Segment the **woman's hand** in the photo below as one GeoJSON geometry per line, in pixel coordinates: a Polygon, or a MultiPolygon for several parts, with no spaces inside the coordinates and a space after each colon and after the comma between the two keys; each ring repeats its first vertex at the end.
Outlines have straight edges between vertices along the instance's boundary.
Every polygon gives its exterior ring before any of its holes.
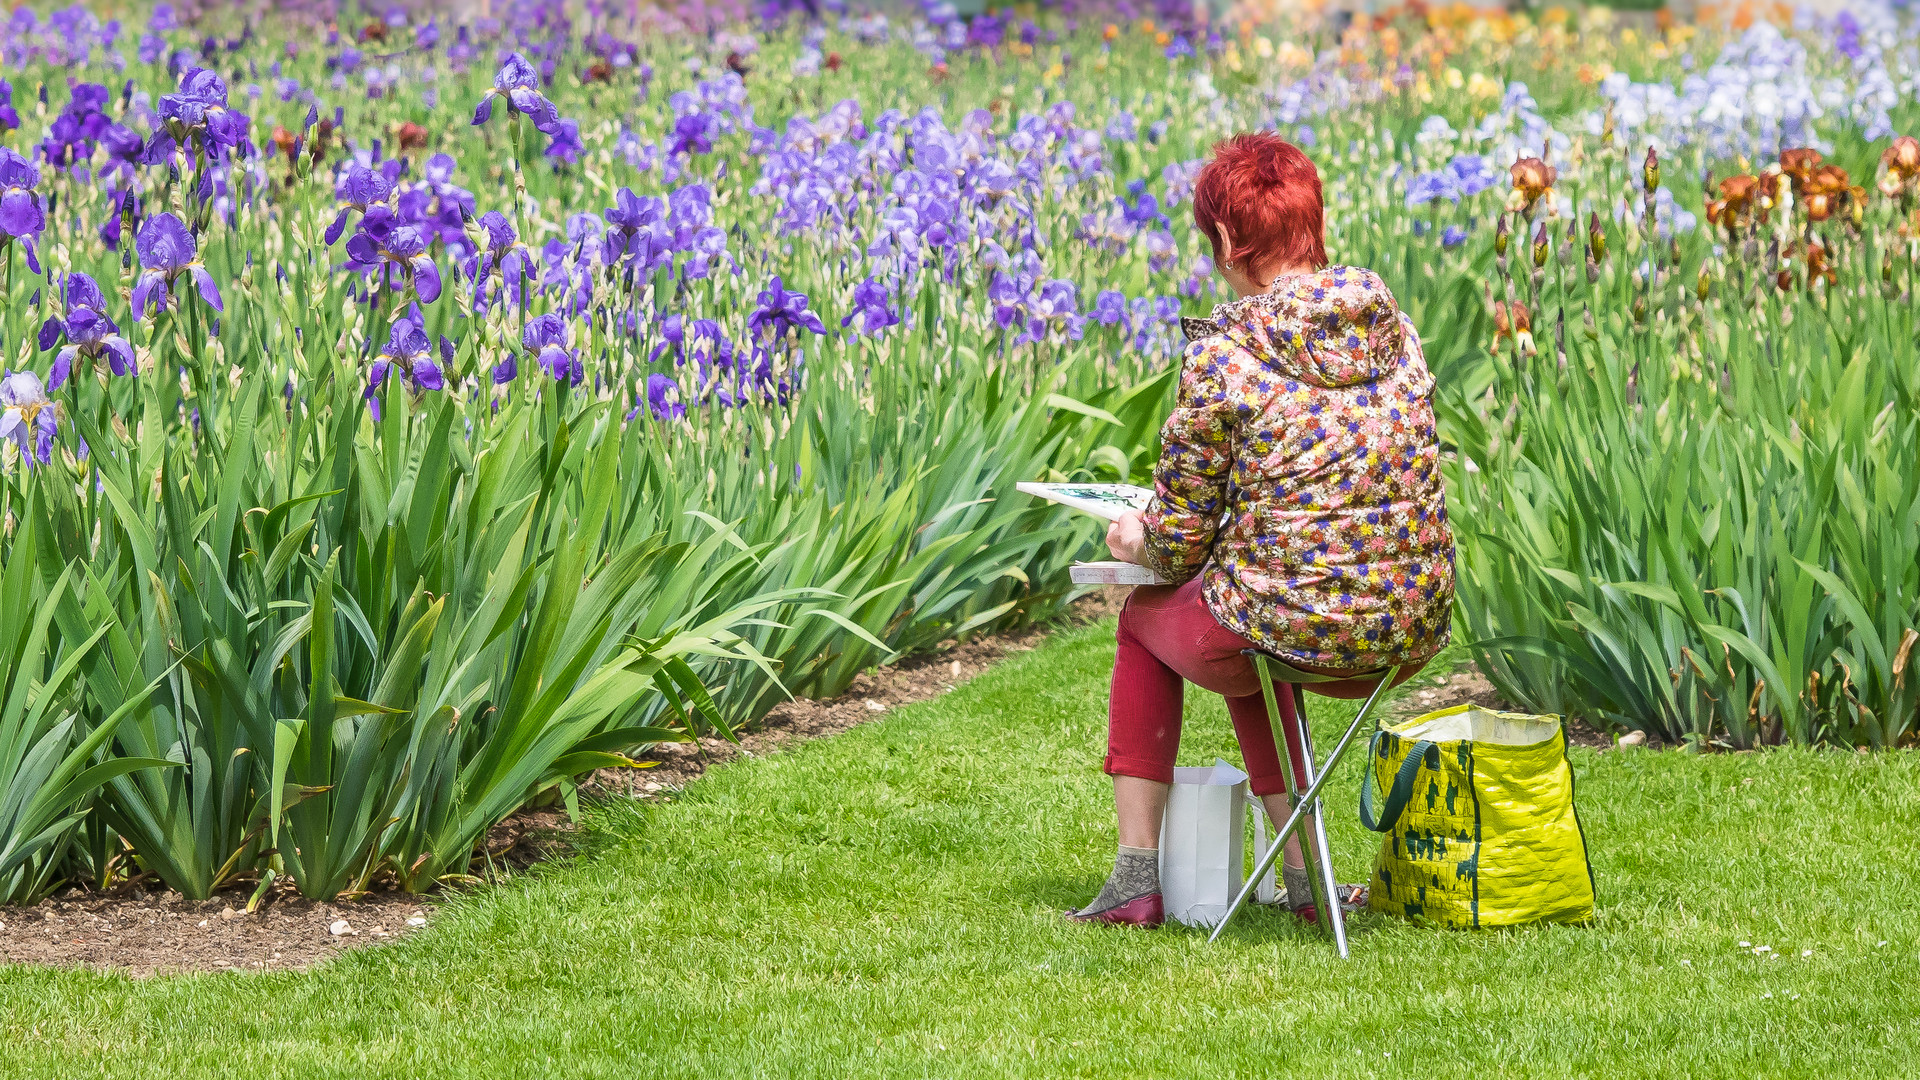
{"type": "Polygon", "coordinates": [[[1137,565],[1143,563],[1145,534],[1142,514],[1138,511],[1128,511],[1110,525],[1106,538],[1106,542],[1110,552],[1116,560],[1137,565]]]}

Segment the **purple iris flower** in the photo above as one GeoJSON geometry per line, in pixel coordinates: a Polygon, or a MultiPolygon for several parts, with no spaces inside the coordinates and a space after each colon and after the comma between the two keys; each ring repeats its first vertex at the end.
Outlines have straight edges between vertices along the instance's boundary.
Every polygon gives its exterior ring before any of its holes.
{"type": "Polygon", "coordinates": [[[139,134],[118,123],[108,125],[102,132],[97,142],[107,149],[108,159],[100,168],[99,175],[103,182],[110,178],[117,178],[121,187],[131,187],[135,176],[135,168],[140,164],[144,149],[144,143],[139,134]]]}
{"type": "Polygon", "coordinates": [[[1417,174],[1408,181],[1405,202],[1408,208],[1445,199],[1457,202],[1460,197],[1460,191],[1452,173],[1447,170],[1429,173],[1417,174]]]}
{"type": "Polygon", "coordinates": [[[647,408],[655,420],[662,421],[683,418],[686,414],[686,407],[679,399],[679,386],[673,379],[663,373],[650,374],[646,383],[647,408]]]}
{"type": "Polygon", "coordinates": [[[364,216],[370,207],[387,201],[393,190],[393,183],[381,172],[355,162],[349,166],[336,190],[336,197],[344,204],[325,233],[325,242],[330,247],[337,241],[344,230],[351,212],[358,211],[364,216]]]}
{"type": "Polygon", "coordinates": [[[36,274],[42,272],[37,257],[37,236],[44,229],[46,218],[39,196],[34,190],[40,179],[39,168],[9,148],[0,147],[0,250],[8,243],[19,241],[26,253],[29,267],[36,274]]]}
{"type": "Polygon", "coordinates": [[[1101,292],[1097,295],[1090,314],[1095,321],[1105,326],[1114,326],[1124,321],[1127,311],[1126,299],[1122,293],[1116,290],[1108,289],[1101,292]]]}
{"type": "Polygon", "coordinates": [[[551,129],[560,120],[556,106],[542,94],[538,72],[523,55],[512,53],[496,74],[493,87],[488,90],[476,107],[471,124],[477,126],[487,123],[491,117],[495,97],[505,97],[510,111],[528,116],[537,130],[551,134],[551,129]]]}
{"type": "Polygon", "coordinates": [[[503,385],[512,381],[517,378],[518,372],[517,357],[510,351],[503,360],[492,368],[491,375],[492,381],[495,386],[503,385]]]}
{"type": "Polygon", "coordinates": [[[557,165],[561,163],[572,164],[577,163],[584,146],[580,139],[578,123],[571,119],[560,119],[546,130],[550,137],[550,144],[543,153],[545,157],[553,159],[557,165]]]}
{"type": "Polygon", "coordinates": [[[392,370],[398,370],[403,378],[416,392],[445,390],[443,365],[452,363],[453,346],[444,336],[439,340],[439,360],[435,359],[433,342],[419,323],[410,318],[405,318],[394,324],[388,341],[372,366],[365,395],[378,419],[379,409],[376,391],[392,370]]]}
{"type": "Polygon", "coordinates": [[[1164,49],[1164,55],[1169,60],[1193,56],[1195,51],[1185,35],[1175,37],[1169,45],[1164,49]]]}
{"type": "Polygon", "coordinates": [[[83,83],[73,88],[69,101],[50,126],[48,135],[38,147],[39,156],[52,166],[59,168],[86,163],[92,154],[96,143],[113,122],[103,110],[112,95],[104,85],[83,83]]]}
{"type": "Polygon", "coordinates": [[[556,313],[548,313],[531,320],[523,330],[522,343],[526,349],[536,354],[538,367],[563,384],[577,385],[584,380],[584,367],[576,352],[568,348],[570,337],[570,330],[564,318],[556,313]]]}
{"type": "Polygon", "coordinates": [[[531,253],[524,243],[519,240],[516,229],[508,218],[499,211],[491,211],[481,216],[478,223],[485,238],[488,273],[497,268],[505,281],[511,275],[515,279],[531,273],[531,253]],[[508,260],[512,260],[511,274],[508,260]]]}
{"type": "Polygon", "coordinates": [[[68,274],[65,285],[65,317],[49,317],[41,327],[37,343],[42,351],[48,349],[64,337],[68,344],[57,355],[49,374],[48,390],[57,390],[68,378],[76,359],[95,360],[105,357],[113,374],[117,376],[132,374],[135,370],[135,354],[132,346],[120,333],[118,326],[102,312],[105,302],[102,291],[91,276],[79,272],[68,274]]]}
{"type": "Polygon", "coordinates": [[[1124,219],[1132,225],[1141,226],[1156,222],[1165,227],[1171,224],[1169,219],[1161,210],[1156,197],[1145,189],[1145,181],[1137,180],[1129,185],[1128,192],[1136,197],[1132,204],[1123,196],[1115,199],[1122,210],[1124,219]]]}
{"type": "Polygon", "coordinates": [[[890,297],[885,286],[870,277],[855,287],[853,297],[854,311],[844,318],[841,324],[843,328],[852,325],[857,318],[861,324],[860,331],[872,337],[883,329],[901,323],[900,315],[890,306],[890,297]]]}
{"type": "Polygon", "coordinates": [[[19,119],[12,103],[12,85],[4,78],[0,78],[0,134],[19,127],[19,119]]]}
{"type": "Polygon", "coordinates": [[[1483,156],[1475,154],[1456,155],[1449,163],[1447,169],[1452,175],[1459,197],[1469,198],[1505,181],[1507,177],[1504,171],[1496,171],[1483,156]]]}
{"type": "Polygon", "coordinates": [[[1449,225],[1442,232],[1441,240],[1444,248],[1455,248],[1466,241],[1468,233],[1458,225],[1449,225]]]}
{"type": "Polygon", "coordinates": [[[679,117],[675,122],[669,146],[669,154],[707,154],[713,151],[709,118],[698,112],[679,117]]]}
{"type": "Polygon", "coordinates": [[[178,143],[198,137],[208,155],[246,147],[251,118],[227,106],[227,86],[218,73],[194,66],[182,74],[179,91],[161,97],[158,113],[162,122],[147,147],[145,159],[148,164],[162,163],[171,158],[178,143]]]}
{"type": "Polygon", "coordinates": [[[347,252],[358,265],[391,266],[400,268],[412,284],[421,303],[432,304],[442,292],[442,283],[437,265],[428,253],[429,241],[417,226],[398,225],[380,237],[364,228],[348,241],[347,252]]]}
{"type": "Polygon", "coordinates": [[[136,237],[135,246],[143,270],[132,291],[132,307],[137,319],[146,315],[150,299],[157,298],[164,309],[175,280],[184,273],[191,276],[202,298],[217,311],[223,311],[222,298],[214,279],[198,257],[196,241],[183,223],[170,212],[162,212],[143,223],[136,237]]]}
{"type": "Polygon", "coordinates": [[[748,315],[747,324],[749,329],[762,337],[768,329],[775,340],[781,339],[790,331],[808,330],[815,334],[825,334],[825,328],[818,315],[807,310],[808,298],[805,294],[786,290],[779,276],[774,276],[766,289],[758,294],[758,306],[748,315]]]}
{"type": "Polygon", "coordinates": [[[45,465],[50,461],[53,441],[58,429],[56,412],[48,398],[39,378],[30,371],[5,373],[0,380],[0,439],[13,441],[27,463],[45,465]]]}

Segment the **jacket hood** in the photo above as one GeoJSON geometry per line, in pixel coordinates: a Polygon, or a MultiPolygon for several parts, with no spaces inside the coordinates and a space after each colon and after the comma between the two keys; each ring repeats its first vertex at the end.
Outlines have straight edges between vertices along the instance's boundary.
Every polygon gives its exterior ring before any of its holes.
{"type": "MultiPolygon", "coordinates": [[[[1266,293],[1217,307],[1207,324],[1277,372],[1311,385],[1332,388],[1352,386],[1378,380],[1405,363],[1405,333],[1396,300],[1381,279],[1370,270],[1338,266],[1311,273],[1278,279],[1266,293]]],[[[1208,329],[1204,325],[1187,328],[1191,331],[1208,329]]]]}

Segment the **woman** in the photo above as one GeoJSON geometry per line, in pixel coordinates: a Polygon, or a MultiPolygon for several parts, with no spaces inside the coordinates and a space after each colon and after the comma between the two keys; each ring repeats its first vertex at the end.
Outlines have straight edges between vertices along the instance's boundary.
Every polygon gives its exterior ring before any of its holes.
{"type": "MultiPolygon", "coordinates": [[[[1196,182],[1193,215],[1237,301],[1216,307],[1211,320],[1191,320],[1177,404],[1164,427],[1153,502],[1113,524],[1106,541],[1115,558],[1150,567],[1172,584],[1136,588],[1120,616],[1105,771],[1114,777],[1120,848],[1113,873],[1092,903],[1071,915],[1075,920],[1153,926],[1163,919],[1156,850],[1178,745],[1184,680],[1225,696],[1254,792],[1277,822],[1290,813],[1271,723],[1246,649],[1259,648],[1304,671],[1346,676],[1397,664],[1408,678],[1447,643],[1453,587],[1453,545],[1444,505],[1428,373],[1417,334],[1379,277],[1365,269],[1327,265],[1320,180],[1304,153],[1272,134],[1251,134],[1222,142],[1196,182]]],[[[1297,839],[1282,860],[1290,906],[1304,918],[1315,918],[1297,839]]],[[[1288,739],[1296,781],[1304,785],[1301,750],[1288,739]]],[[[1358,692],[1364,683],[1315,689],[1358,692]]]]}

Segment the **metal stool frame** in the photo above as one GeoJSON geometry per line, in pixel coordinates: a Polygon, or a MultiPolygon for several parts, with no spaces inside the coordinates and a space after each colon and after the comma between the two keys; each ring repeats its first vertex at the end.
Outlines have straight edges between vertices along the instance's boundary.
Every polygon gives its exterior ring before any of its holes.
{"type": "Polygon", "coordinates": [[[1244,650],[1256,669],[1270,718],[1285,725],[1274,687],[1275,677],[1288,684],[1294,697],[1294,730],[1279,736],[1290,741],[1297,738],[1303,761],[1306,792],[1300,792],[1283,743],[1279,749],[1292,812],[1267,849],[1259,863],[1209,937],[1209,943],[1217,940],[1283,851],[1286,840],[1310,818],[1312,826],[1302,846],[1315,903],[1342,959],[1350,957],[1344,917],[1339,900],[1319,795],[1337,765],[1398,675],[1399,665],[1356,674],[1334,676],[1301,671],[1258,649],[1244,650]],[[1305,688],[1312,684],[1377,680],[1375,685],[1325,762],[1317,767],[1305,707],[1305,688]]]}

